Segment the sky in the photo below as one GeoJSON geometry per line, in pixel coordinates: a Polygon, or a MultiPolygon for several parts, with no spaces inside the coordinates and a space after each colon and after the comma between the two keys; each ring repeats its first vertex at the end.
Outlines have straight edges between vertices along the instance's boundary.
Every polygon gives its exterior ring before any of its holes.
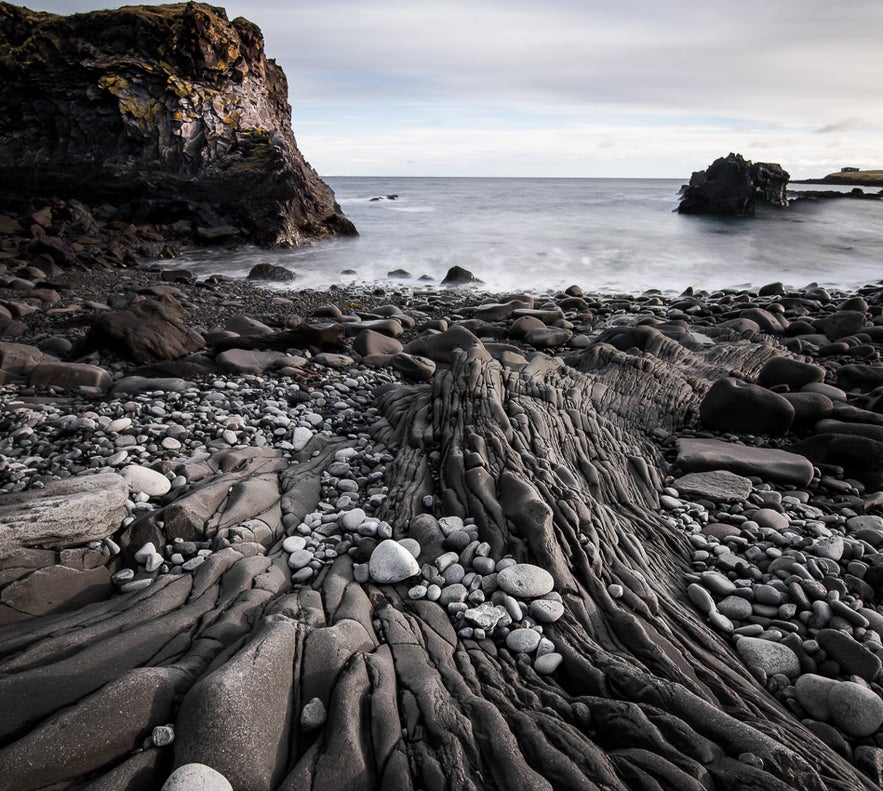
{"type": "MultiPolygon", "coordinates": [[[[883,3],[878,0],[622,0],[325,0],[307,3],[296,0],[237,0],[223,3],[230,19],[242,15],[262,27],[268,56],[279,62],[288,77],[295,135],[303,154],[322,176],[470,176],[683,178],[733,150],[754,161],[778,162],[796,178],[816,177],[846,166],[883,169],[883,3]]],[[[65,14],[119,6],[99,0],[26,0],[16,3],[37,10],[65,14]]]]}

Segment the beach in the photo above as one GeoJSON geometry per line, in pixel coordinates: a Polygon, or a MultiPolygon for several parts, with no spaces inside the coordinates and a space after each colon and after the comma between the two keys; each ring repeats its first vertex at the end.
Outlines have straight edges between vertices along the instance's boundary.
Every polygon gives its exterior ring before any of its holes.
{"type": "Polygon", "coordinates": [[[3,343],[1,514],[4,533],[0,686],[4,694],[2,781],[7,788],[159,788],[171,772],[219,772],[233,788],[428,787],[443,781],[470,787],[650,787],[650,781],[729,786],[765,782],[801,788],[873,787],[883,703],[879,691],[883,622],[875,607],[883,528],[876,395],[883,289],[873,284],[855,293],[765,288],[667,296],[594,294],[578,286],[544,297],[483,292],[479,286],[407,288],[395,282],[302,293],[242,280],[194,281],[170,262],[165,267],[55,273],[57,299],[40,303],[28,294],[47,288],[35,268],[6,271],[4,305],[20,304],[17,337],[3,343]],[[139,338],[111,332],[140,302],[163,305],[139,314],[139,338]],[[195,346],[173,360],[162,357],[175,343],[195,346]]]}

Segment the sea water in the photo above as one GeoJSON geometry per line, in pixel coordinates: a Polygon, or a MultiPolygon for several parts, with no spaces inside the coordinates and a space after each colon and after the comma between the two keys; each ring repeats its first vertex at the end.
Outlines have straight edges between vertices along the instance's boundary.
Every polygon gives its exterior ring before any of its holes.
{"type": "Polygon", "coordinates": [[[781,281],[794,288],[814,282],[830,287],[848,289],[883,279],[883,201],[843,199],[799,200],[783,210],[764,206],[749,220],[678,215],[675,211],[682,179],[352,178],[327,178],[345,214],[357,225],[360,236],[312,243],[295,249],[274,251],[251,248],[187,252],[177,263],[205,276],[214,273],[245,277],[255,263],[276,263],[297,273],[298,279],[284,287],[325,288],[329,285],[382,282],[421,285],[419,278],[437,283],[454,264],[470,270],[492,290],[546,291],[574,284],[591,291],[639,293],[650,288],[679,293],[689,286],[709,290],[781,281]],[[387,274],[397,269],[409,273],[410,279],[390,281],[387,274]]]}

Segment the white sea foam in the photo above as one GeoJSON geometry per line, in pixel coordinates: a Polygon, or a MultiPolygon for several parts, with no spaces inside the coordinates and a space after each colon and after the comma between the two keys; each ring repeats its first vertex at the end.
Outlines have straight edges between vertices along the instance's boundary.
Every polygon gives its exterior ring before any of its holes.
{"type": "Polygon", "coordinates": [[[295,285],[319,289],[335,283],[386,281],[389,270],[404,269],[416,278],[427,274],[438,282],[452,265],[464,266],[493,289],[545,291],[575,283],[587,290],[636,293],[651,288],[679,292],[688,286],[707,289],[782,281],[795,288],[814,282],[834,287],[850,288],[883,278],[883,201],[834,200],[796,203],[786,210],[764,208],[751,220],[688,217],[675,214],[680,180],[335,178],[329,180],[343,209],[359,230],[360,236],[317,243],[293,250],[202,251],[185,255],[178,263],[204,275],[215,273],[244,277],[255,263],[266,261],[288,267],[301,275],[295,285]]]}

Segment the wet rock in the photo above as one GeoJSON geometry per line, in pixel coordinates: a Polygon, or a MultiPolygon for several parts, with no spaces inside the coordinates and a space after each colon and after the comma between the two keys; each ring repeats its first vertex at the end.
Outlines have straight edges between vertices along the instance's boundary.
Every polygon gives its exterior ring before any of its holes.
{"type": "Polygon", "coordinates": [[[764,387],[772,387],[780,385],[786,385],[795,391],[806,385],[822,381],[825,376],[825,370],[820,366],[787,357],[780,356],[772,358],[765,363],[758,375],[757,383],[764,387]]]}
{"type": "Polygon", "coordinates": [[[689,183],[682,188],[678,212],[685,214],[713,215],[739,217],[754,216],[756,200],[760,199],[775,206],[788,206],[785,191],[790,175],[775,163],[752,163],[738,154],[731,153],[726,157],[717,158],[706,170],[694,172],[689,183]]]}
{"type": "Polygon", "coordinates": [[[456,265],[449,268],[445,276],[441,282],[441,286],[453,287],[470,284],[477,284],[481,282],[473,273],[466,269],[456,265]]]}
{"type": "Polygon", "coordinates": [[[290,282],[297,279],[297,274],[284,266],[266,263],[260,263],[253,266],[247,275],[247,279],[252,280],[256,280],[278,282],[290,282]]]}

